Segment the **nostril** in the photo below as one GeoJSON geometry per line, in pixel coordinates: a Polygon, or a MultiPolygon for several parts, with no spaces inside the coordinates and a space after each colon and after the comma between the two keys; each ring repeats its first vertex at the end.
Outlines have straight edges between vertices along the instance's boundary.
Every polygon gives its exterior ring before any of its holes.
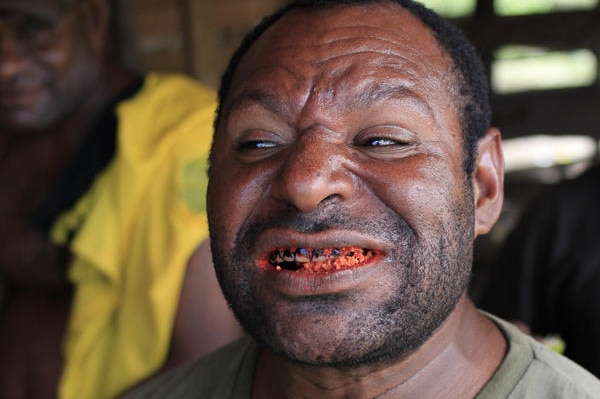
{"type": "Polygon", "coordinates": [[[331,194],[322,200],[322,202],[332,202],[340,198],[340,195],[338,194],[331,194]]]}
{"type": "Polygon", "coordinates": [[[313,212],[325,203],[330,203],[342,201],[352,196],[354,191],[354,184],[353,179],[349,176],[341,176],[345,172],[331,171],[326,173],[322,171],[312,174],[312,178],[306,171],[301,175],[293,169],[296,167],[287,167],[285,171],[275,178],[271,187],[273,196],[279,200],[287,202],[302,212],[313,212]]]}

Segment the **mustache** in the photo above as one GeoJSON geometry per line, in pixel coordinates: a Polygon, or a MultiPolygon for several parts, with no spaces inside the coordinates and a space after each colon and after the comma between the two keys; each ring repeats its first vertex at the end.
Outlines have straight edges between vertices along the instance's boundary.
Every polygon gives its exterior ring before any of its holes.
{"type": "Polygon", "coordinates": [[[262,218],[249,220],[240,229],[236,242],[252,245],[261,232],[273,228],[281,228],[295,230],[301,233],[316,233],[329,230],[344,230],[353,231],[365,234],[386,242],[399,244],[399,240],[406,244],[408,237],[412,243],[417,234],[406,220],[396,213],[390,212],[380,213],[375,217],[364,217],[349,214],[340,208],[331,208],[319,210],[309,213],[305,213],[289,209],[275,211],[262,218]]]}

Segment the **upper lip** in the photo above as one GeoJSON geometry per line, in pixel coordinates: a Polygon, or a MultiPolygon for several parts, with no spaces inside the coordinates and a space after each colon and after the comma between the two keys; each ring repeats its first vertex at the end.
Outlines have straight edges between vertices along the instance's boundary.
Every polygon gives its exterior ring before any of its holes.
{"type": "Polygon", "coordinates": [[[315,233],[304,233],[293,230],[278,228],[267,230],[260,234],[256,241],[253,256],[258,260],[266,258],[275,248],[313,248],[311,249],[323,248],[357,247],[366,248],[384,253],[389,252],[389,244],[377,239],[359,232],[348,230],[333,229],[315,233]]]}

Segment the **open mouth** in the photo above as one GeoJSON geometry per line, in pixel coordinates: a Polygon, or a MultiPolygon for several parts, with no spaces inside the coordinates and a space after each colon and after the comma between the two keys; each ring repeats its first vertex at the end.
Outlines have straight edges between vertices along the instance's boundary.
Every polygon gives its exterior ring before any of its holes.
{"type": "Polygon", "coordinates": [[[278,248],[272,251],[268,257],[268,264],[278,271],[282,270],[308,273],[317,273],[330,272],[351,269],[365,265],[377,255],[377,251],[366,248],[356,247],[342,247],[340,248],[319,248],[315,249],[305,248],[278,248]]]}

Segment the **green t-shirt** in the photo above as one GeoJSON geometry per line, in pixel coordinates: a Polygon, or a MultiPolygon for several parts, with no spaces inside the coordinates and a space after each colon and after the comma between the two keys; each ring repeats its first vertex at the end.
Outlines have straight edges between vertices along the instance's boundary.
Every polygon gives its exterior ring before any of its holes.
{"type": "MultiPolygon", "coordinates": [[[[514,326],[493,316],[488,315],[499,327],[509,343],[509,348],[506,356],[498,370],[475,399],[525,399],[554,399],[600,399],[600,380],[579,366],[522,333],[514,326]]],[[[132,399],[251,399],[252,383],[258,352],[258,346],[252,339],[245,337],[189,365],[157,378],[141,387],[125,398],[132,399]]]]}
{"type": "Polygon", "coordinates": [[[476,399],[495,399],[499,398],[516,399],[526,398],[541,399],[600,399],[600,380],[583,368],[519,331],[516,327],[493,316],[487,315],[498,325],[508,341],[509,349],[500,367],[478,395],[476,399]]]}

